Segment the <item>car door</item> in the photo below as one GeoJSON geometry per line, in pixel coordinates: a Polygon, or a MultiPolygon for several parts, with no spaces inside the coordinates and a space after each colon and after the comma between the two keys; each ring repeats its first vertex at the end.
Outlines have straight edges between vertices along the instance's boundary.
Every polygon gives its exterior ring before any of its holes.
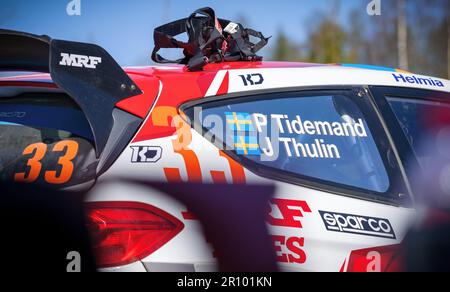
{"type": "Polygon", "coordinates": [[[374,106],[373,100],[365,88],[317,88],[309,90],[291,89],[284,91],[270,91],[243,95],[237,94],[191,102],[182,106],[181,110],[187,115],[196,132],[202,136],[202,140],[194,143],[211,143],[245,168],[246,183],[272,182],[278,187],[275,196],[270,203],[268,220],[278,261],[282,270],[291,271],[383,271],[399,269],[397,258],[398,245],[404,237],[414,213],[411,196],[407,189],[398,156],[374,106]]]}

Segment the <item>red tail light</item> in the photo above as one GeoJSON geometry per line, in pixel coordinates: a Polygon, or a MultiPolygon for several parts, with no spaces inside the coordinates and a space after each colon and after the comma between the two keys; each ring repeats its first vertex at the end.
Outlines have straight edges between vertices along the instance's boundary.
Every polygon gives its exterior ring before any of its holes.
{"type": "Polygon", "coordinates": [[[97,264],[101,267],[111,267],[125,265],[142,259],[148,256],[157,250],[177,235],[184,227],[183,223],[179,220],[171,215],[157,208],[146,204],[134,202],[96,202],[92,203],[87,203],[88,226],[90,230],[93,244],[94,252],[97,258],[97,264]]]}

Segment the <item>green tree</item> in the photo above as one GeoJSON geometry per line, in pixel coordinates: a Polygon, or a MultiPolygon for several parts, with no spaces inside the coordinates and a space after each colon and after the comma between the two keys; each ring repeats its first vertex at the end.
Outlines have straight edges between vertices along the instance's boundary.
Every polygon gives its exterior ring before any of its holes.
{"type": "Polygon", "coordinates": [[[288,38],[282,30],[280,30],[276,39],[274,50],[273,48],[271,59],[277,61],[300,61],[301,59],[300,49],[288,39],[288,38]]]}
{"type": "Polygon", "coordinates": [[[342,26],[331,18],[324,18],[319,24],[317,28],[310,33],[308,46],[309,48],[308,53],[309,61],[319,63],[330,63],[347,62],[351,61],[348,53],[346,49],[347,33],[342,26]]]}
{"type": "Polygon", "coordinates": [[[364,14],[360,12],[366,7],[362,7],[354,10],[349,13],[350,21],[350,25],[349,32],[347,35],[347,41],[349,48],[349,54],[348,58],[351,63],[361,63],[361,61],[366,60],[368,56],[367,51],[367,41],[365,37],[366,29],[365,22],[363,18],[364,14]]]}
{"type": "Polygon", "coordinates": [[[446,0],[417,0],[411,4],[409,11],[410,15],[409,19],[411,20],[409,24],[410,37],[408,40],[409,44],[410,64],[410,70],[414,72],[446,78],[450,78],[450,1],[446,0]]]}

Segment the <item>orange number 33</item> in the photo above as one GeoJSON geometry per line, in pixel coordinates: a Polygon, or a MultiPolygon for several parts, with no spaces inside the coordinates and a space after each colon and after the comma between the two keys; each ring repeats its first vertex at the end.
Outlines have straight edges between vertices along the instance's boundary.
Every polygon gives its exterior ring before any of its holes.
{"type": "MultiPolygon", "coordinates": [[[[66,148],[66,153],[59,159],[58,164],[62,166],[59,176],[56,171],[46,171],[44,176],[47,183],[52,184],[63,184],[68,182],[71,178],[74,170],[74,166],[72,162],[78,152],[78,142],[67,140],[56,143],[52,151],[55,152],[63,152],[66,148]]],[[[33,157],[28,160],[27,164],[30,168],[28,175],[25,173],[18,173],[14,176],[15,181],[26,183],[32,183],[36,181],[41,173],[42,167],[41,161],[45,156],[47,149],[47,145],[43,143],[38,143],[27,146],[23,152],[23,155],[30,155],[34,153],[33,157]]]]}

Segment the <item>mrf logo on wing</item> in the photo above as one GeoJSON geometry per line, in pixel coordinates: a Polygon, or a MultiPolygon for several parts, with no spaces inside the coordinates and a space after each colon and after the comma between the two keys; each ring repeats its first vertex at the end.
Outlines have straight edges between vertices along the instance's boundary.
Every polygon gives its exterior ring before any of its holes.
{"type": "Polygon", "coordinates": [[[101,57],[91,56],[72,54],[66,53],[61,53],[61,60],[59,64],[59,65],[64,66],[83,68],[96,69],[97,65],[101,63],[102,62],[102,58],[101,57]]]}
{"type": "Polygon", "coordinates": [[[348,214],[338,213],[323,211],[319,211],[326,228],[329,231],[362,235],[386,238],[392,239],[396,239],[396,235],[392,226],[388,219],[377,218],[373,217],[364,216],[348,214]]]}

